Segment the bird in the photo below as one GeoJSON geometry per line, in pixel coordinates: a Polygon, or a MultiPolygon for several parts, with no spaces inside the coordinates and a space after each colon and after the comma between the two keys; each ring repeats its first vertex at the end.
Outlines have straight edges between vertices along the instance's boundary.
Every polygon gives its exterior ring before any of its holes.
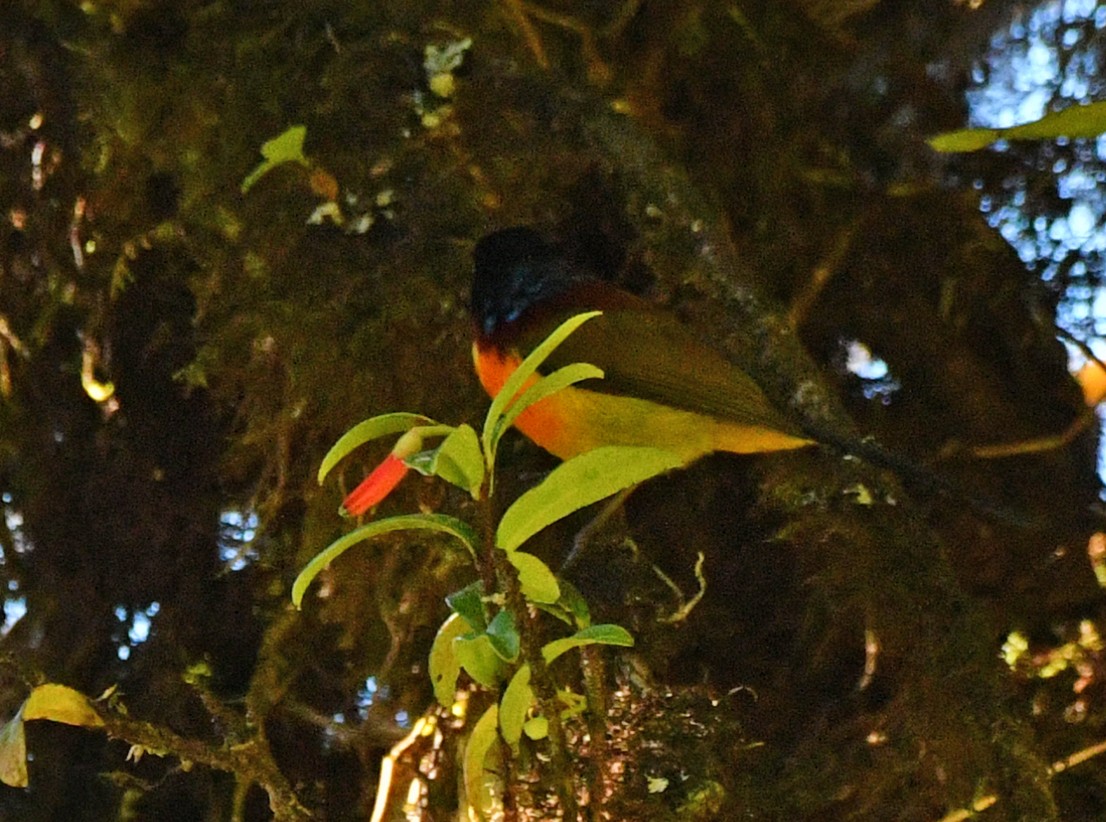
{"type": "Polygon", "coordinates": [[[587,362],[601,369],[603,377],[575,383],[528,407],[514,425],[530,440],[563,461],[601,446],[650,446],[672,452],[685,466],[714,451],[741,454],[795,450],[819,443],[776,407],[753,378],[697,336],[671,313],[586,271],[533,228],[518,226],[498,230],[480,239],[474,248],[471,311],[476,330],[472,349],[475,372],[485,391],[494,398],[526,355],[566,318],[596,309],[603,313],[581,326],[557,348],[541,367],[547,373],[570,363],[587,362]]]}

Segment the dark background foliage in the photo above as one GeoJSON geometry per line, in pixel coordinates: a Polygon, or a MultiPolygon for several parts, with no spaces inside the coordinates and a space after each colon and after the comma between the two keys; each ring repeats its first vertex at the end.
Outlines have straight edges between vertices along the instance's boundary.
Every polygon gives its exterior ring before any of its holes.
{"type": "MultiPolygon", "coordinates": [[[[1002,637],[1018,629],[1041,648],[1058,647],[1100,618],[1103,599],[1085,552],[1098,492],[1092,432],[1050,450],[1003,459],[972,458],[970,448],[1059,434],[1084,412],[1052,320],[1061,284],[1042,285],[980,214],[975,179],[997,191],[1017,158],[1005,153],[947,160],[927,148],[924,136],[965,124],[964,84],[992,34],[1023,10],[1015,4],[934,2],[560,3],[541,7],[514,2],[115,2],[13,2],[0,8],[0,416],[3,578],[27,611],[4,635],[3,706],[13,714],[35,680],[61,681],[94,696],[116,684],[131,715],[220,749],[260,737],[307,807],[326,820],[368,818],[381,757],[431,701],[424,660],[447,593],[470,579],[464,560],[433,540],[393,540],[347,554],[295,614],[287,590],[302,564],[341,532],[338,485],[313,482],[320,456],[347,427],[374,413],[409,409],[450,422],[478,421],[486,403],[470,373],[467,285],[471,244],[490,229],[530,222],[564,241],[578,258],[677,312],[756,375],[780,406],[839,433],[864,432],[963,485],[952,495],[920,491],[827,450],[756,458],[717,457],[639,490],[627,507],[638,556],[608,545],[576,577],[600,614],[632,627],[640,644],[620,673],[641,695],[613,721],[632,782],[612,806],[616,818],[680,818],[680,800],[645,791],[646,771],[721,786],[716,818],[931,819],[995,792],[997,818],[1100,819],[1106,799],[1093,767],[1048,781],[1044,765],[1095,742],[1104,720],[1094,652],[1079,669],[1046,681],[1000,667],[1002,637]],[[264,141],[303,123],[312,167],[284,164],[240,192],[264,141]],[[448,102],[429,90],[423,49],[473,38],[448,102]],[[657,622],[679,603],[649,567],[655,562],[686,592],[697,551],[706,555],[707,597],[683,624],[657,622]],[[882,395],[842,366],[846,341],[860,340],[887,362],[899,388],[882,395]],[[1033,521],[979,515],[966,498],[1001,500],[1033,521]],[[336,188],[345,223],[307,221],[336,188]],[[115,385],[114,398],[97,404],[82,387],[82,375],[115,385]],[[875,671],[865,671],[865,637],[879,645],[875,671]],[[188,685],[181,675],[201,663],[211,675],[188,685]]],[[[227,773],[151,756],[126,764],[127,743],[82,730],[34,722],[30,788],[0,792],[0,819],[264,819],[265,795],[227,773]]],[[[460,495],[411,479],[385,507],[472,513],[460,495]]],[[[503,453],[509,485],[517,492],[553,463],[517,439],[503,453]]],[[[352,484],[381,454],[373,451],[343,474],[352,484]]],[[[568,528],[541,546],[550,558],[563,552],[568,528]]]]}

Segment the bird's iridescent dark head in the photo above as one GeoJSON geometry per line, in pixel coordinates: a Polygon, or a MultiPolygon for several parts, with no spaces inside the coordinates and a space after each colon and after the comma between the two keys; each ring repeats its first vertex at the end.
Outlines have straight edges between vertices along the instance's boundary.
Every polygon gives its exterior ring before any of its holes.
{"type": "Polygon", "coordinates": [[[471,311],[483,334],[487,336],[518,319],[533,305],[562,292],[578,277],[558,249],[549,243],[537,232],[527,227],[513,227],[489,234],[478,242],[473,252],[474,268],[471,301],[471,311]]]}

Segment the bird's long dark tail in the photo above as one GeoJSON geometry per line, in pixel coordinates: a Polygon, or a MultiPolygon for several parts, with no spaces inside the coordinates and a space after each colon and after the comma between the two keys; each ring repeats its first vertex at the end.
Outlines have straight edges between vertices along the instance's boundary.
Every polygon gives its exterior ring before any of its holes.
{"type": "Polygon", "coordinates": [[[896,475],[911,492],[945,497],[962,503],[985,518],[1025,528],[1033,528],[1041,524],[1039,518],[966,488],[960,483],[921,463],[891,452],[872,438],[853,438],[820,426],[807,423],[803,427],[807,434],[822,444],[842,453],[855,457],[875,467],[886,469],[896,475]]]}

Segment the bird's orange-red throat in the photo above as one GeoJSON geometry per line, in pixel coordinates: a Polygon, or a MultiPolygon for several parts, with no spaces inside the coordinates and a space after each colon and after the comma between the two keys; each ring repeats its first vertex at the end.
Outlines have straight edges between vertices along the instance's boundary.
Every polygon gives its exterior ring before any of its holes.
{"type": "Polygon", "coordinates": [[[584,381],[559,392],[526,409],[515,424],[528,438],[563,460],[603,445],[645,445],[672,450],[688,463],[712,451],[747,453],[793,449],[814,443],[772,406],[752,378],[704,344],[674,318],[641,299],[582,273],[535,232],[526,228],[510,228],[484,237],[475,248],[472,311],[478,328],[473,353],[476,372],[484,389],[494,398],[525,355],[565,318],[595,308],[605,313],[583,325],[557,349],[542,368],[548,372],[571,362],[590,362],[604,371],[604,379],[584,381]]]}

